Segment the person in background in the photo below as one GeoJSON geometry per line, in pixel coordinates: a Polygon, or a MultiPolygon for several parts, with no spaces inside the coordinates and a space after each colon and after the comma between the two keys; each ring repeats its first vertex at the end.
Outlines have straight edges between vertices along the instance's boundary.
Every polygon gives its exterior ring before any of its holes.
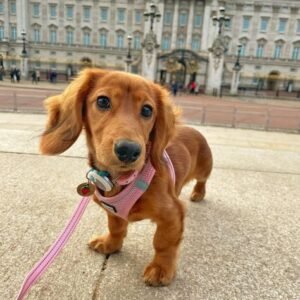
{"type": "Polygon", "coordinates": [[[36,74],[37,84],[40,80],[40,71],[38,70],[36,70],[36,74]]]}
{"type": "Polygon", "coordinates": [[[32,76],[32,84],[35,84],[33,83],[37,84],[37,77],[36,72],[34,69],[32,72],[31,78],[32,76]]]}
{"type": "Polygon", "coordinates": [[[178,85],[176,81],[173,81],[171,85],[172,92],[175,97],[177,94],[178,89],[178,85]]]}

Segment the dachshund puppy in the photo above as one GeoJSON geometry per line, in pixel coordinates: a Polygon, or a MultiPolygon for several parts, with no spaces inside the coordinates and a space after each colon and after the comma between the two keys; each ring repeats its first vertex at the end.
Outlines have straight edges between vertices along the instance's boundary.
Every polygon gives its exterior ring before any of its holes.
{"type": "Polygon", "coordinates": [[[68,149],[76,140],[84,127],[86,134],[87,145],[89,153],[89,166],[98,171],[105,171],[106,177],[114,183],[110,191],[102,191],[97,188],[94,200],[107,211],[109,233],[98,237],[90,241],[89,246],[96,251],[107,254],[116,252],[120,250],[127,232],[128,222],[149,219],[156,223],[157,227],[153,242],[155,254],[153,259],[144,270],[143,278],[146,283],[153,286],[168,285],[174,277],[179,246],[183,234],[185,209],[178,197],[182,188],[185,184],[194,179],[196,183],[191,195],[191,201],[201,201],[205,195],[205,185],[212,169],[212,155],[209,147],[205,139],[198,131],[178,124],[177,119],[177,112],[170,99],[167,91],[160,86],[139,76],[117,71],[109,71],[97,69],[85,69],[65,90],[62,94],[48,98],[46,104],[48,111],[48,118],[45,130],[40,140],[40,150],[42,154],[52,155],[61,153],[68,149]],[[117,178],[132,177],[132,175],[143,171],[146,162],[150,162],[155,173],[149,186],[143,186],[144,192],[137,200],[126,217],[120,217],[100,201],[98,195],[110,198],[120,193],[127,187],[118,184],[117,178]],[[170,173],[170,168],[164,155],[165,149],[172,162],[176,178],[175,183],[170,173]]]}

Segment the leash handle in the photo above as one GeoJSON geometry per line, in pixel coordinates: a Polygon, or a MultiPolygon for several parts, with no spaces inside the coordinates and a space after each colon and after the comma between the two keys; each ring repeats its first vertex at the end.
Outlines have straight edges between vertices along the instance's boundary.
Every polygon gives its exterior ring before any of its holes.
{"type": "Polygon", "coordinates": [[[43,274],[48,268],[54,260],[59,254],[64,246],[71,236],[80,220],[90,200],[90,197],[83,197],[80,202],[73,214],[71,218],[60,235],[55,242],[47,252],[37,264],[33,268],[28,274],[25,279],[20,290],[18,295],[16,299],[19,300],[25,299],[24,298],[31,287],[43,274]]]}

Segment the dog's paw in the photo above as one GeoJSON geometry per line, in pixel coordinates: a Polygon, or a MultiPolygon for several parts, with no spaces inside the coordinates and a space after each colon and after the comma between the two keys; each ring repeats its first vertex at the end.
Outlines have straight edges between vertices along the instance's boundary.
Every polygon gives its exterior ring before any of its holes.
{"type": "Polygon", "coordinates": [[[165,267],[152,262],[145,268],[143,278],[145,283],[152,286],[164,286],[169,285],[172,281],[175,275],[175,270],[173,270],[173,268],[169,269],[165,267]]]}
{"type": "Polygon", "coordinates": [[[205,192],[204,191],[202,192],[193,192],[190,198],[190,200],[194,202],[198,202],[203,200],[205,196],[205,192]]]}
{"type": "Polygon", "coordinates": [[[109,233],[108,235],[104,235],[96,237],[90,240],[88,244],[90,248],[98,252],[105,254],[111,254],[119,251],[122,247],[122,242],[111,239],[109,233]]]}

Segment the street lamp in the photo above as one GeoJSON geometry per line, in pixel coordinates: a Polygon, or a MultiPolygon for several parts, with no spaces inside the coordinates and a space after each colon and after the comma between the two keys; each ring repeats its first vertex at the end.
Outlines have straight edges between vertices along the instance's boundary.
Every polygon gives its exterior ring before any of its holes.
{"type": "Polygon", "coordinates": [[[218,24],[219,26],[218,31],[218,35],[221,35],[222,33],[223,26],[226,25],[226,26],[229,25],[230,19],[230,17],[226,16],[225,15],[225,9],[224,7],[220,7],[219,10],[219,16],[214,16],[212,17],[213,23],[214,26],[218,24]]]}
{"type": "Polygon", "coordinates": [[[27,55],[26,46],[26,33],[24,29],[23,29],[21,33],[22,37],[23,45],[22,55],[25,56],[27,55]]]}
{"type": "Polygon", "coordinates": [[[243,44],[238,44],[237,47],[238,47],[237,58],[237,59],[234,66],[234,70],[238,70],[237,71],[241,69],[240,60],[242,45],[243,44]]]}
{"type": "Polygon", "coordinates": [[[152,2],[150,5],[150,12],[144,12],[145,20],[148,21],[149,16],[150,18],[150,31],[153,31],[153,25],[155,18],[157,18],[157,22],[159,22],[161,15],[158,10],[158,7],[152,2]]]}
{"type": "Polygon", "coordinates": [[[127,36],[128,42],[128,51],[126,59],[127,67],[127,72],[130,72],[130,66],[132,62],[131,49],[132,36],[130,35],[127,36]]]}
{"type": "Polygon", "coordinates": [[[234,65],[233,70],[232,80],[231,83],[230,94],[234,96],[238,95],[239,84],[240,80],[240,72],[242,67],[240,63],[240,58],[242,46],[242,44],[238,44],[237,46],[238,50],[237,55],[237,59],[234,65]]]}

